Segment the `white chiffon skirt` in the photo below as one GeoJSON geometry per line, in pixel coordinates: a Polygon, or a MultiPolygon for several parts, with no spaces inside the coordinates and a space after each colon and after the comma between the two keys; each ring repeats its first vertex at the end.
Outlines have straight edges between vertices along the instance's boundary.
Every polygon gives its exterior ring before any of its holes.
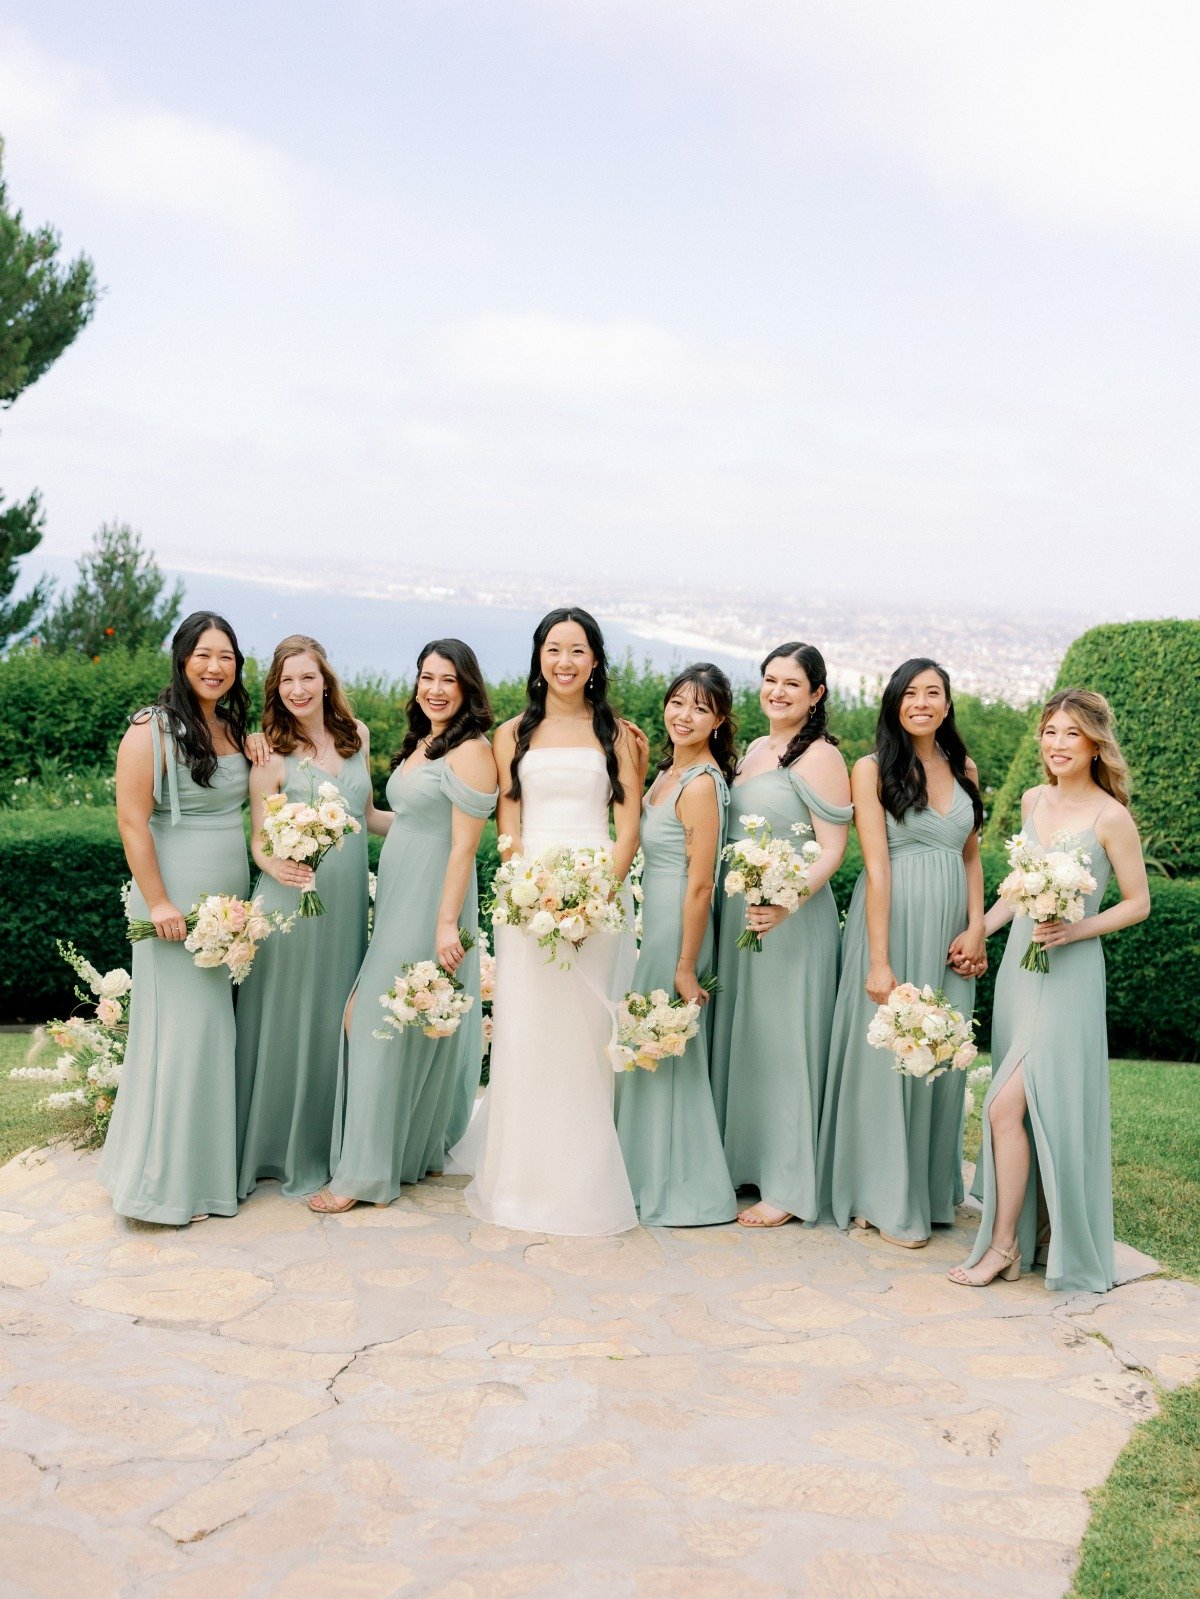
{"type": "Polygon", "coordinates": [[[630,935],[596,934],[578,949],[568,970],[559,968],[526,932],[504,927],[496,929],[496,981],[489,1085],[462,1140],[451,1151],[452,1168],[474,1174],[464,1196],[469,1209],[482,1220],[512,1229],[571,1236],[596,1236],[624,1232],[639,1225],[614,1121],[615,1074],[605,1052],[612,1017],[603,1000],[620,997],[628,987],[636,952],[630,935]]]}

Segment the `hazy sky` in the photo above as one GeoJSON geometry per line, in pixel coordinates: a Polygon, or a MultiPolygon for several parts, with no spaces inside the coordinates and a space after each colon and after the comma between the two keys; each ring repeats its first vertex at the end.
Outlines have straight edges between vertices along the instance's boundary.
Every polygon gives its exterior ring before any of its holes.
{"type": "Polygon", "coordinates": [[[164,5],[160,0],[0,0],[0,118],[11,197],[93,256],[105,294],[93,326],[0,424],[0,486],[11,496],[40,485],[48,508],[47,554],[75,554],[105,517],[131,520],[166,563],[321,571],[342,564],[546,567],[716,586],[726,573],[778,589],[861,590],[944,606],[1078,606],[1110,616],[1200,612],[1200,94],[1200,8],[1180,4],[731,0],[246,0],[164,5]]]}

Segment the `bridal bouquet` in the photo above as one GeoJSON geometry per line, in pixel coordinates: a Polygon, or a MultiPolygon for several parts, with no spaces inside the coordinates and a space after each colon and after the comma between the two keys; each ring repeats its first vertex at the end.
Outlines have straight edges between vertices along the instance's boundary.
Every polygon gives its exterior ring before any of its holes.
{"type": "Polygon", "coordinates": [[[893,990],[885,1003],[879,1006],[867,1029],[867,1041],[873,1047],[893,1054],[893,1069],[902,1074],[931,1082],[949,1069],[966,1070],[976,1058],[977,1049],[972,1040],[974,1023],[950,1006],[944,993],[927,985],[920,989],[910,983],[902,983],[893,990]]]}
{"type": "MultiPolygon", "coordinates": [[[[327,781],[320,784],[310,802],[289,801],[283,791],[267,796],[264,802],[265,814],[260,836],[265,854],[280,859],[310,864],[315,870],[329,849],[341,849],[346,834],[361,832],[361,823],[350,814],[336,784],[327,781]]],[[[302,918],[324,914],[325,908],[316,890],[312,888],[301,893],[299,913],[302,918]]]]}
{"type": "MultiPolygon", "coordinates": [[[[184,919],[189,932],[183,947],[193,954],[195,966],[202,968],[228,967],[233,984],[240,984],[249,973],[261,941],[274,932],[290,932],[295,918],[284,918],[280,912],[263,912],[261,896],[250,901],[227,895],[208,894],[202,897],[184,919]]],[[[128,933],[131,943],[157,936],[153,921],[142,919],[129,921],[128,933]]]]}
{"type": "MultiPolygon", "coordinates": [[[[1068,848],[1070,835],[1063,833],[1055,835],[1048,850],[1041,847],[1021,831],[1007,841],[1006,849],[1011,870],[998,887],[999,897],[1036,923],[1055,921],[1078,922],[1084,916],[1084,896],[1096,888],[1096,880],[1088,869],[1091,858],[1081,847],[1068,848]]],[[[1021,962],[1022,969],[1043,974],[1049,971],[1048,950],[1032,938],[1021,962]]]]}
{"type": "MultiPolygon", "coordinates": [[[[787,839],[773,839],[771,825],[765,818],[755,815],[741,815],[740,822],[748,836],[726,845],[722,853],[731,866],[724,878],[724,891],[728,896],[743,895],[747,905],[779,905],[792,913],[809,893],[808,869],[821,857],[821,846],[813,839],[797,850],[787,839]]],[[[756,953],[762,950],[762,937],[746,926],[736,941],[736,948],[756,953]]],[[[797,836],[812,831],[805,823],[796,822],[791,825],[791,832],[797,836]]]]}
{"type": "Polygon", "coordinates": [[[75,993],[80,1002],[93,1008],[92,1016],[76,1015],[50,1022],[36,1032],[32,1056],[39,1052],[47,1036],[60,1051],[52,1066],[29,1065],[11,1070],[13,1079],[43,1081],[60,1085],[55,1092],[49,1093],[43,1103],[54,1110],[77,1105],[85,1107],[91,1119],[76,1134],[78,1141],[92,1148],[104,1142],[121,1074],[126,1045],[132,981],[128,972],[120,968],[102,974],[76,951],[72,943],[57,942],[58,952],[88,988],[76,984],[75,993]]]}
{"type": "MultiPolygon", "coordinates": [[[[611,852],[606,846],[557,844],[549,846],[529,861],[516,854],[498,868],[493,883],[493,925],[520,927],[563,964],[568,964],[576,948],[595,932],[623,932],[627,923],[611,852]]],[[[511,843],[505,834],[500,841],[501,850],[511,843]]]]}
{"type": "MultiPolygon", "coordinates": [[[[656,989],[647,994],[632,992],[626,994],[617,1007],[614,1035],[606,1049],[615,1072],[631,1071],[637,1068],[654,1071],[661,1060],[683,1056],[687,1043],[699,1032],[700,1004],[669,996],[664,989],[656,989]]],[[[718,988],[714,977],[702,979],[700,986],[711,995],[718,988]]]]}
{"type": "MultiPolygon", "coordinates": [[[[474,1003],[472,996],[464,992],[461,984],[433,959],[407,963],[397,975],[387,993],[380,996],[379,1002],[384,1011],[385,1030],[376,1031],[373,1036],[386,1041],[391,1035],[386,1028],[399,1032],[409,1027],[420,1027],[426,1037],[433,1039],[449,1037],[459,1028],[462,1018],[474,1003]]],[[[465,951],[472,948],[475,941],[471,934],[460,928],[459,937],[465,951]]]]}

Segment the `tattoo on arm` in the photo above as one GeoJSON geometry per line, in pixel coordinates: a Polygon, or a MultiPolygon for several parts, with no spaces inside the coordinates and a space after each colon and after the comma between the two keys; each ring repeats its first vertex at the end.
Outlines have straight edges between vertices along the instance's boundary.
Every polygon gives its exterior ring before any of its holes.
{"type": "Polygon", "coordinates": [[[694,836],[694,828],[686,826],[683,829],[685,856],[685,864],[690,869],[692,854],[692,844],[694,836]]]}

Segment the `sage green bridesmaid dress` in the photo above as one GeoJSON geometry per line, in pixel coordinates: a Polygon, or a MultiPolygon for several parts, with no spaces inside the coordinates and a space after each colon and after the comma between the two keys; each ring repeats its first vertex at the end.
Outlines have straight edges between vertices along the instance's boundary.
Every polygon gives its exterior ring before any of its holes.
{"type": "MultiPolygon", "coordinates": [[[[826,1075],[839,963],[839,922],[832,890],[825,884],[764,938],[761,953],[739,950],[735,943],[746,922],[744,897],[720,895],[718,978],[712,1056],[714,1096],[723,1128],[726,1160],[734,1187],[754,1186],[763,1200],[811,1224],[818,1216],[816,1162],[819,1116],[826,1075]]],[[[752,813],[766,817],[776,838],[791,838],[790,828],[796,821],[810,827],[814,816],[835,825],[849,825],[854,809],[825,801],[793,767],[779,767],[735,783],[731,797],[730,842],[746,837],[739,816],[752,813]]]]}
{"type": "MultiPolygon", "coordinates": [[[[182,943],[150,938],[132,944],[132,992],[126,1053],[99,1174],[119,1214],[149,1222],[181,1226],[200,1214],[233,1215],[237,1209],[234,1009],[230,978],[225,968],[199,969],[182,943]]],[[[154,805],[149,824],[167,896],[185,915],[205,892],[246,896],[249,876],[242,812],[248,793],[248,762],[240,753],[219,758],[210,787],[198,785],[177,753],[164,711],[149,712],[154,771],[154,805]]],[[[128,902],[131,919],[147,919],[150,909],[135,883],[128,902]]]]}
{"type": "MultiPolygon", "coordinates": [[[[984,1104],[982,1148],[974,1186],[983,1203],[982,1221],[968,1265],[974,1265],[990,1246],[995,1213],[995,1177],[987,1107],[1015,1071],[1023,1070],[1027,1105],[1026,1130],[1031,1145],[1031,1170],[1017,1231],[1023,1271],[1034,1265],[1038,1222],[1037,1193],[1040,1179],[1050,1226],[1045,1286],[1054,1290],[1105,1292],[1115,1281],[1105,963],[1100,937],[1050,949],[1047,974],[1025,972],[1019,964],[1030,942],[1033,923],[1023,915],[1012,921],[995,988],[992,1028],[993,1081],[984,1104]]],[[[1097,913],[1111,874],[1111,863],[1092,827],[1077,837],[1091,858],[1090,868],[1098,886],[1085,898],[1085,915],[1097,913]]],[[[1037,831],[1031,817],[1025,831],[1037,831]]]]}
{"type": "MultiPolygon", "coordinates": [[[[355,984],[356,999],[347,1043],[343,1033],[334,1111],[329,1188],[335,1196],[385,1203],[397,1197],[402,1184],[419,1182],[429,1170],[442,1168],[448,1126],[457,1104],[477,1089],[482,1062],[479,944],[468,951],[455,976],[475,1001],[455,1033],[444,1039],[428,1039],[419,1028],[385,1029],[379,1000],[408,962],[435,958],[436,929],[451,845],[452,811],[456,808],[477,819],[492,815],[499,793],[481,793],[461,781],[442,757],[407,771],[398,768],[389,779],[386,796],[395,816],[380,855],[372,936],[355,984]]],[[[460,926],[473,931],[479,922],[477,889],[473,873],[460,917],[460,926]]]]}
{"type": "MultiPolygon", "coordinates": [[[[965,1073],[949,1070],[931,1083],[895,1073],[890,1055],[867,1044],[867,1028],[877,1008],[864,989],[870,963],[866,922],[866,871],[857,881],[847,917],[819,1146],[822,1211],[844,1228],[860,1214],[884,1232],[903,1240],[927,1240],[932,1226],[953,1224],[956,1206],[963,1200],[962,1139],[965,1073]]],[[[974,828],[973,807],[968,793],[956,782],[950,808],[944,815],[930,805],[924,811],[909,810],[900,822],[886,814],[891,883],[888,954],[897,981],[943,990],[949,1002],[969,1018],[974,1007],[974,980],[961,977],[947,963],[948,946],[967,925],[967,887],[963,850],[974,828]]]]}
{"type": "MultiPolygon", "coordinates": [[[[726,1223],[736,1217],[736,1200],[725,1162],[708,1073],[708,1024],[711,1002],[701,1013],[699,1034],[688,1042],[683,1056],[662,1061],[654,1072],[638,1069],[621,1075],[617,1130],[639,1219],[643,1225],[681,1227],[726,1223]]],[[[723,831],[729,790],[718,768],[708,763],[687,768],[661,805],[643,801],[641,843],[644,856],[641,948],[631,990],[645,994],[660,988],[675,998],[675,975],[681,948],[687,876],[684,831],[675,810],[684,787],[706,773],[716,786],[723,831]]],[[[713,971],[715,947],[712,913],[697,957],[696,970],[700,978],[713,971]]]]}
{"type": "MultiPolygon", "coordinates": [[[[321,782],[334,782],[362,831],[344,836],[342,848],[328,851],[318,867],[316,883],[326,914],[296,920],[289,935],[267,940],[237,995],[238,1194],[246,1199],[261,1178],[280,1180],[284,1196],[308,1195],[327,1183],[338,1066],[342,1013],[364,956],[367,941],[368,865],[365,811],[371,784],[363,751],[349,755],[335,775],[294,754],[284,757],[284,790],[289,801],[309,803],[321,782]]],[[[266,909],[290,916],[298,910],[300,892],[262,874],[254,886],[266,909]]]]}

